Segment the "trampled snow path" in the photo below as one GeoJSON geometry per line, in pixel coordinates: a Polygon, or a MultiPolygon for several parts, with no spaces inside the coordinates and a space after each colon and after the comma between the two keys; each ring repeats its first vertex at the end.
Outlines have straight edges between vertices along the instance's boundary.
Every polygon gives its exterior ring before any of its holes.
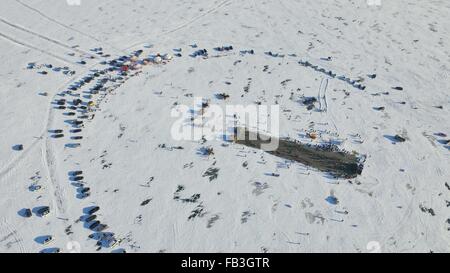
{"type": "Polygon", "coordinates": [[[323,78],[320,84],[318,97],[319,105],[319,111],[323,112],[327,112],[328,108],[326,94],[328,86],[328,78],[323,78]]]}

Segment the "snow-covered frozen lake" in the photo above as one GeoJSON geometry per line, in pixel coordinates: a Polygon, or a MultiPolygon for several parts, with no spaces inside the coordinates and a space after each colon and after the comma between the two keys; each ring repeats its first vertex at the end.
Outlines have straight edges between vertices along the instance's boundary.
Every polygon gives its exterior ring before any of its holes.
{"type": "MultiPolygon", "coordinates": [[[[392,252],[450,252],[450,49],[450,3],[444,0],[430,1],[397,0],[387,1],[348,0],[178,1],[87,1],[43,0],[2,0],[0,22],[0,252],[392,252]],[[355,177],[342,178],[285,157],[223,139],[178,139],[173,137],[174,113],[181,104],[195,110],[197,98],[223,109],[230,105],[279,106],[279,136],[306,145],[328,145],[364,159],[362,172],[355,177]]],[[[203,119],[181,120],[184,127],[197,126],[203,119]]]]}

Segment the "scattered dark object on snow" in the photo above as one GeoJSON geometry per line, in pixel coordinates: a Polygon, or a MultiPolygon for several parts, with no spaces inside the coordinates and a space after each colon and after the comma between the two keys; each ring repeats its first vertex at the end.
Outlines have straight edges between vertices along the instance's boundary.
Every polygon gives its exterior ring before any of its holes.
{"type": "Polygon", "coordinates": [[[101,232],[107,229],[108,227],[108,225],[104,224],[100,224],[94,228],[92,229],[97,232],[101,232]]]}
{"type": "Polygon", "coordinates": [[[397,142],[404,142],[407,140],[405,138],[399,135],[395,135],[394,138],[397,142]]]}
{"type": "Polygon", "coordinates": [[[437,106],[434,106],[435,108],[443,110],[441,109],[445,108],[441,105],[437,106]]]}
{"type": "Polygon", "coordinates": [[[200,204],[192,211],[191,212],[190,217],[189,215],[188,220],[190,220],[194,219],[198,217],[203,217],[206,213],[206,212],[203,205],[201,204],[200,204]]]}
{"type": "Polygon", "coordinates": [[[330,196],[325,199],[328,203],[329,203],[333,205],[337,205],[339,203],[338,199],[334,196],[330,196]]]}
{"type": "Polygon", "coordinates": [[[359,89],[363,91],[366,89],[366,86],[359,84],[357,80],[352,80],[349,78],[343,75],[339,76],[337,76],[337,74],[330,70],[327,71],[326,69],[322,68],[317,65],[314,65],[307,61],[301,61],[303,60],[299,61],[299,64],[305,67],[309,67],[315,70],[316,71],[323,73],[333,78],[336,78],[347,83],[351,85],[355,88],[359,89]]]}
{"type": "Polygon", "coordinates": [[[16,144],[18,145],[15,145],[11,148],[15,151],[22,151],[24,148],[22,144],[16,144]]]}
{"type": "Polygon", "coordinates": [[[214,50],[219,51],[228,51],[233,50],[233,46],[220,46],[222,47],[218,47],[214,48],[214,50]]]}
{"type": "Polygon", "coordinates": [[[189,198],[185,198],[180,200],[184,203],[198,203],[196,202],[200,199],[201,195],[199,194],[194,194],[189,198]]]}
{"type": "Polygon", "coordinates": [[[404,90],[403,87],[396,86],[398,87],[392,87],[393,90],[403,91],[404,90]]]}
{"type": "Polygon", "coordinates": [[[371,79],[375,79],[377,76],[377,74],[370,74],[367,76],[371,79]]]}
{"type": "Polygon", "coordinates": [[[285,55],[277,53],[274,53],[270,51],[269,52],[265,52],[266,55],[273,57],[277,57],[284,58],[285,55]]]}
{"type": "Polygon", "coordinates": [[[217,95],[216,93],[216,98],[221,100],[225,100],[229,98],[231,96],[225,93],[218,93],[217,95]]]}
{"type": "MultiPolygon", "coordinates": [[[[354,178],[361,174],[364,166],[365,157],[343,151],[334,145],[329,144],[317,146],[305,144],[295,141],[287,139],[279,139],[271,138],[272,143],[277,140],[279,144],[277,149],[274,151],[265,151],[268,153],[285,159],[292,160],[331,174],[336,177],[341,178],[354,178]]],[[[263,136],[249,131],[245,128],[239,127],[237,130],[237,137],[235,143],[258,149],[261,149],[261,144],[268,144],[268,141],[262,141],[260,136],[264,139],[269,139],[269,136],[263,136]]]]}
{"type": "Polygon", "coordinates": [[[83,121],[79,120],[75,120],[71,122],[73,125],[78,125],[76,126],[81,125],[83,124],[83,121]]]}
{"type": "Polygon", "coordinates": [[[42,71],[40,72],[39,73],[39,74],[46,75],[49,73],[46,71],[42,71]]]}
{"type": "Polygon", "coordinates": [[[47,132],[55,134],[59,134],[63,133],[63,130],[59,129],[55,129],[57,130],[50,130],[47,132]]]}
{"type": "Polygon", "coordinates": [[[46,245],[50,243],[54,240],[54,237],[50,235],[46,235],[48,236],[41,236],[35,239],[35,241],[43,245],[46,245]]]}
{"type": "Polygon", "coordinates": [[[68,148],[77,148],[81,146],[81,144],[79,143],[69,143],[65,144],[65,147],[68,148]]]}
{"type": "Polygon", "coordinates": [[[27,208],[23,208],[25,209],[22,209],[17,213],[21,216],[26,218],[30,218],[32,216],[32,212],[31,209],[27,208]]]}
{"type": "Polygon", "coordinates": [[[97,220],[95,221],[89,225],[89,229],[93,230],[100,225],[100,221],[97,220]]]}
{"type": "Polygon", "coordinates": [[[65,105],[66,101],[65,99],[59,99],[61,100],[57,100],[56,99],[55,104],[61,106],[65,105]]]}
{"type": "Polygon", "coordinates": [[[315,97],[305,97],[302,102],[305,105],[311,105],[317,102],[317,98],[315,97]]]}
{"type": "Polygon", "coordinates": [[[97,215],[90,215],[86,217],[86,219],[85,217],[83,221],[87,223],[88,223],[96,219],[97,217],[97,215]]]}
{"type": "Polygon", "coordinates": [[[86,214],[91,215],[95,213],[100,210],[100,207],[96,206],[90,208],[88,208],[86,214]]]}
{"type": "Polygon", "coordinates": [[[78,182],[83,180],[85,178],[82,176],[74,176],[70,177],[71,182],[72,181],[74,181],[78,182]]]}
{"type": "Polygon", "coordinates": [[[211,147],[203,147],[199,149],[198,153],[204,156],[207,156],[214,155],[214,149],[211,147]]]}
{"type": "Polygon", "coordinates": [[[207,170],[206,171],[203,175],[203,177],[208,177],[210,182],[211,182],[216,179],[218,178],[219,169],[218,168],[214,168],[212,167],[207,170]]]}
{"type": "Polygon", "coordinates": [[[83,138],[83,136],[72,136],[71,139],[74,140],[82,140],[83,138]]]}
{"type": "Polygon", "coordinates": [[[384,111],[385,109],[385,107],[373,107],[374,110],[379,111],[384,111]]]}
{"type": "Polygon", "coordinates": [[[355,84],[357,85],[353,85],[354,87],[360,89],[361,90],[365,90],[366,88],[366,87],[360,84],[355,84]]]}
{"type": "Polygon", "coordinates": [[[46,206],[39,208],[36,212],[36,213],[39,217],[43,217],[49,214],[50,212],[50,208],[47,206],[46,206]]]}
{"type": "Polygon", "coordinates": [[[96,241],[103,240],[110,238],[113,238],[115,234],[111,232],[101,232],[99,233],[94,233],[89,235],[88,237],[91,239],[98,240],[96,241]]]}
{"type": "Polygon", "coordinates": [[[74,99],[72,102],[73,105],[77,106],[82,103],[82,100],[80,99],[74,99]]]}
{"type": "Polygon", "coordinates": [[[90,191],[90,188],[88,187],[84,188],[81,188],[80,193],[84,194],[90,191]]]}
{"type": "Polygon", "coordinates": [[[64,134],[56,134],[51,136],[53,138],[63,138],[64,136],[64,134]]]}
{"type": "Polygon", "coordinates": [[[90,196],[91,195],[90,192],[85,192],[87,193],[79,193],[81,194],[77,195],[77,198],[82,199],[84,199],[90,196]]]}
{"type": "Polygon", "coordinates": [[[74,129],[69,132],[73,133],[79,133],[83,130],[81,129],[74,129]]]}
{"type": "Polygon", "coordinates": [[[255,54],[254,50],[252,49],[250,50],[244,50],[239,53],[244,54],[251,54],[251,55],[255,54]]]}
{"type": "Polygon", "coordinates": [[[80,61],[79,64],[85,65],[86,63],[86,61],[80,61]]]}
{"type": "Polygon", "coordinates": [[[428,208],[424,207],[422,204],[418,207],[420,208],[422,212],[427,213],[428,213],[433,216],[435,216],[436,215],[433,209],[432,208],[428,208]]]}
{"type": "Polygon", "coordinates": [[[48,249],[44,249],[40,251],[40,253],[45,254],[60,253],[61,251],[61,249],[59,248],[46,248],[48,249]]]}
{"type": "Polygon", "coordinates": [[[440,132],[439,133],[435,133],[435,136],[440,137],[445,137],[443,138],[447,137],[447,134],[440,132]]]}
{"type": "Polygon", "coordinates": [[[152,198],[151,198],[149,199],[148,199],[144,201],[139,205],[141,206],[145,206],[151,202],[152,200],[152,198]]]}
{"type": "Polygon", "coordinates": [[[42,189],[42,186],[35,184],[33,184],[28,187],[28,188],[30,192],[36,192],[42,189]]]}
{"type": "Polygon", "coordinates": [[[332,61],[332,57],[330,56],[329,56],[325,58],[321,58],[321,60],[326,61],[332,61]]]}
{"type": "Polygon", "coordinates": [[[127,253],[125,249],[121,248],[119,249],[117,249],[110,252],[112,253],[116,253],[120,254],[120,253],[124,254],[127,253]]]}
{"type": "Polygon", "coordinates": [[[208,51],[205,49],[202,49],[198,50],[191,54],[190,56],[196,58],[194,57],[201,56],[207,57],[208,55],[208,51]]]}
{"type": "Polygon", "coordinates": [[[384,135],[384,137],[393,143],[393,144],[398,143],[406,142],[406,138],[402,136],[398,135],[392,136],[394,135],[384,135]]]}
{"type": "Polygon", "coordinates": [[[312,67],[312,64],[308,61],[301,61],[303,60],[299,61],[299,65],[300,64],[306,67],[312,67]]]}
{"type": "Polygon", "coordinates": [[[32,216],[32,214],[31,209],[25,209],[24,212],[24,216],[28,218],[32,216]]]}
{"type": "Polygon", "coordinates": [[[204,110],[204,108],[208,108],[209,106],[209,102],[207,101],[203,101],[201,106],[204,110]]]}
{"type": "Polygon", "coordinates": [[[71,171],[73,172],[69,172],[69,176],[79,176],[83,174],[83,171],[71,171]]]}

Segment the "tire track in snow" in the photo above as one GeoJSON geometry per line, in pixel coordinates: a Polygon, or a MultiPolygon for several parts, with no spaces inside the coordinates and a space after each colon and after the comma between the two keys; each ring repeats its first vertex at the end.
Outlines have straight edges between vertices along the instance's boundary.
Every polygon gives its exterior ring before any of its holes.
{"type": "Polygon", "coordinates": [[[16,39],[4,34],[0,32],[0,37],[4,37],[3,38],[21,46],[38,51],[42,53],[57,59],[65,63],[74,65],[79,66],[80,66],[78,63],[74,62],[52,53],[35,46],[20,41],[16,39]]]}
{"type": "Polygon", "coordinates": [[[101,44],[106,44],[118,52],[123,52],[121,53],[125,52],[121,50],[108,43],[107,43],[92,35],[85,32],[79,30],[79,29],[72,27],[57,20],[47,15],[41,11],[27,4],[26,4],[19,0],[15,0],[17,3],[30,10],[36,13],[40,16],[64,28],[75,32],[83,36],[93,40],[101,44]]]}
{"type": "MultiPolygon", "coordinates": [[[[158,34],[156,34],[155,38],[158,38],[178,31],[194,23],[200,19],[218,10],[224,6],[231,3],[234,0],[225,0],[215,6],[204,13],[199,15],[176,27],[170,30],[162,32],[158,34]]],[[[128,47],[123,49],[124,50],[130,50],[130,49],[142,44],[146,42],[147,41],[140,41],[128,47]]]]}
{"type": "MultiPolygon", "coordinates": [[[[47,183],[48,191],[51,195],[50,200],[51,198],[53,204],[52,206],[56,211],[56,217],[60,219],[63,217],[64,223],[71,219],[66,216],[66,207],[63,196],[63,191],[59,184],[55,181],[58,181],[55,177],[56,172],[54,156],[53,150],[48,148],[51,144],[47,143],[51,140],[47,137],[43,142],[41,149],[41,162],[47,174],[48,179],[51,183],[47,183]]],[[[39,138],[35,140],[31,146],[5,168],[0,173],[0,181],[5,175],[9,174],[12,169],[14,169],[21,160],[25,159],[30,152],[39,141],[43,139],[50,129],[53,118],[51,101],[53,101],[61,90],[72,83],[80,79],[82,76],[77,75],[72,77],[57,88],[57,90],[53,96],[48,100],[49,107],[46,114],[44,128],[39,138]]],[[[83,74],[99,64],[95,64],[82,71],[83,74]]],[[[20,251],[25,252],[22,242],[20,246],[20,251]]],[[[69,241],[73,241],[73,236],[67,235],[69,241]]],[[[21,240],[16,238],[15,241],[21,242],[21,240]]],[[[0,235],[4,232],[0,229],[0,235]]],[[[60,226],[64,229],[66,226],[60,226]]]]}
{"type": "Polygon", "coordinates": [[[40,38],[46,41],[50,42],[59,46],[76,52],[82,54],[98,59],[98,57],[86,51],[73,47],[51,38],[38,33],[26,28],[10,22],[0,17],[0,22],[1,22],[14,28],[15,29],[25,32],[32,35],[40,38]]]}
{"type": "Polygon", "coordinates": [[[330,120],[335,130],[336,134],[339,134],[339,131],[337,127],[332,113],[328,113],[328,103],[326,93],[328,89],[329,83],[329,79],[327,78],[322,78],[318,94],[319,110],[321,115],[326,112],[326,117],[330,120]]]}
{"type": "MultiPolygon", "coordinates": [[[[49,181],[48,185],[48,189],[52,196],[53,208],[56,208],[56,217],[66,223],[72,219],[66,214],[67,207],[65,203],[64,190],[58,182],[57,175],[58,171],[56,167],[57,163],[55,159],[55,153],[52,147],[51,139],[47,136],[41,147],[41,161],[45,169],[49,181]]],[[[54,116],[54,110],[51,103],[55,99],[59,92],[67,86],[83,77],[86,72],[99,64],[96,63],[84,69],[80,75],[81,76],[76,75],[71,78],[60,86],[52,97],[48,102],[50,106],[47,111],[46,120],[43,131],[43,136],[50,131],[54,116]]],[[[65,233],[69,241],[73,241],[73,236],[69,234],[65,233]]],[[[66,226],[62,226],[63,230],[66,226]]]]}
{"type": "Polygon", "coordinates": [[[26,158],[28,154],[29,154],[39,141],[43,139],[43,134],[41,134],[37,139],[32,142],[32,143],[26,150],[22,151],[20,155],[12,160],[8,163],[7,163],[5,167],[2,168],[2,170],[0,170],[0,180],[2,180],[4,176],[8,175],[17,165],[17,164],[25,158],[26,158]]]}
{"type": "Polygon", "coordinates": [[[6,218],[3,218],[1,222],[0,223],[0,235],[2,236],[0,239],[0,243],[2,243],[10,239],[12,239],[13,240],[6,243],[7,246],[11,247],[11,245],[16,243],[19,249],[20,254],[21,253],[25,253],[25,249],[23,243],[23,239],[21,239],[18,235],[17,229],[13,225],[8,222],[6,218]]]}
{"type": "MultiPolygon", "coordinates": [[[[54,152],[52,148],[52,144],[50,142],[50,138],[47,137],[43,144],[42,151],[42,161],[45,167],[52,188],[51,189],[56,200],[54,199],[55,206],[58,210],[58,214],[61,214],[66,219],[65,212],[66,211],[62,194],[61,188],[56,181],[56,164],[54,152]]],[[[60,86],[54,96],[49,101],[50,106],[47,112],[46,121],[43,135],[51,130],[51,125],[54,118],[53,114],[54,112],[52,108],[51,102],[55,99],[59,92],[67,86],[83,77],[84,76],[75,76],[60,86]]],[[[81,75],[82,75],[99,64],[95,64],[82,71],[81,75]]]]}
{"type": "Polygon", "coordinates": [[[220,3],[199,16],[195,17],[187,22],[180,25],[171,30],[163,32],[160,34],[158,34],[158,36],[165,35],[175,32],[188,26],[200,19],[218,10],[222,7],[232,2],[232,0],[225,0],[220,3]]]}
{"type": "MultiPolygon", "coordinates": [[[[44,137],[47,133],[49,129],[48,126],[48,121],[44,124],[44,128],[40,134],[36,138],[28,147],[28,148],[21,152],[20,156],[19,156],[7,163],[5,167],[3,167],[0,171],[0,180],[14,169],[18,163],[27,157],[27,156],[41,139],[42,141],[44,137]]],[[[54,100],[58,92],[65,87],[69,85],[80,78],[79,76],[72,76],[68,81],[64,82],[61,86],[56,89],[58,90],[56,93],[48,102],[49,104],[53,100],[54,100]]],[[[46,114],[45,120],[49,119],[50,112],[51,110],[51,105],[46,114]]],[[[86,71],[94,67],[94,65],[86,69],[86,71]]],[[[0,35],[1,37],[1,32],[0,35]]]]}

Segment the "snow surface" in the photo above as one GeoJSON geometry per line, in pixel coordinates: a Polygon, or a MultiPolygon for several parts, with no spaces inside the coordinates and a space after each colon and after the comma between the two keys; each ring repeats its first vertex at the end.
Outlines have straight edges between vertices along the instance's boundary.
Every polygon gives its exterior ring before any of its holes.
{"type": "MultiPolygon", "coordinates": [[[[71,6],[62,0],[1,0],[0,21],[0,252],[38,252],[60,248],[62,252],[109,252],[113,251],[144,252],[448,252],[450,248],[450,183],[449,136],[450,6],[449,1],[422,1],[404,0],[382,1],[380,6],[370,6],[364,0],[228,1],[82,1],[80,6],[71,6]],[[340,148],[367,156],[363,173],[355,179],[336,179],[306,166],[278,158],[261,151],[221,141],[174,141],[169,131],[175,120],[170,114],[175,103],[193,106],[194,97],[203,97],[216,104],[280,104],[280,134],[306,143],[336,143],[340,148]],[[175,55],[180,47],[182,56],[165,63],[144,66],[138,74],[107,94],[93,95],[97,105],[94,119],[85,121],[81,134],[72,134],[66,111],[55,109],[54,100],[74,98],[62,93],[93,70],[106,68],[100,63],[142,49],[145,57],[158,52],[175,55]],[[100,249],[82,217],[86,208],[99,205],[98,220],[108,225],[106,231],[121,241],[113,249],[107,241],[100,249]],[[362,91],[343,81],[299,64],[300,59],[354,80],[360,79],[366,88],[362,91]],[[82,170],[85,186],[90,188],[91,196],[81,199],[68,172],[82,170]],[[51,212],[47,217],[22,217],[21,209],[34,209],[49,205],[51,212]],[[308,111],[301,102],[302,96],[319,97],[318,109],[308,111]],[[39,66],[43,64],[69,68],[73,75],[39,66]],[[189,57],[194,51],[208,49],[209,58],[189,57]],[[218,177],[211,181],[203,175],[210,168],[218,170],[218,177]],[[49,130],[64,129],[64,138],[53,138],[49,130]],[[216,52],[212,48],[232,44],[232,51],[216,52]],[[214,154],[206,156],[198,152],[205,147],[213,147],[214,154]],[[99,47],[112,57],[104,58],[91,50],[99,47]],[[44,246],[39,238],[52,235],[55,240],[44,246]],[[226,101],[218,100],[214,95],[222,92],[231,95],[226,101]],[[305,135],[314,131],[320,136],[313,141],[305,135]],[[406,142],[395,142],[394,135],[405,136],[406,142]],[[39,191],[29,191],[32,185],[42,186],[39,191]],[[71,140],[74,135],[83,135],[83,140],[71,140]],[[28,69],[28,63],[34,63],[40,68],[28,69]],[[23,151],[12,149],[21,143],[23,151]],[[253,48],[254,54],[240,53],[253,48]],[[280,56],[268,56],[269,51],[280,56]]],[[[93,82],[75,92],[85,96],[93,82]]]]}

